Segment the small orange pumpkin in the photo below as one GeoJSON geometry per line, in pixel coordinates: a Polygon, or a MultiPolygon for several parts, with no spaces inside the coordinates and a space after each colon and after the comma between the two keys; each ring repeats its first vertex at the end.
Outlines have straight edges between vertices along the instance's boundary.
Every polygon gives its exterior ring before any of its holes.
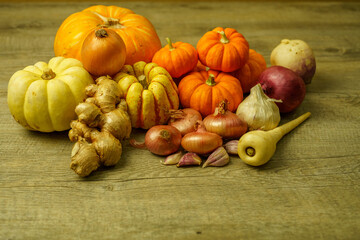
{"type": "Polygon", "coordinates": [[[191,44],[182,42],[177,42],[173,44],[169,38],[166,38],[168,44],[164,47],[155,53],[154,58],[153,56],[152,62],[153,62],[164,68],[168,71],[172,78],[178,78],[194,69],[197,64],[198,60],[198,55],[196,50],[191,44]]]}
{"type": "Polygon", "coordinates": [[[221,101],[226,99],[229,103],[228,110],[234,112],[243,99],[243,92],[239,80],[229,74],[222,72],[211,70],[207,71],[201,71],[197,72],[195,71],[190,73],[181,80],[178,87],[180,101],[183,108],[192,108],[200,112],[204,117],[214,112],[216,108],[221,101]]]}
{"type": "Polygon", "coordinates": [[[226,72],[232,72],[237,70],[243,67],[248,60],[249,52],[249,45],[247,41],[242,34],[238,33],[235,29],[231,28],[226,28],[218,27],[208,32],[198,41],[197,45],[197,49],[200,62],[211,69],[226,72]]]}
{"type": "Polygon", "coordinates": [[[241,84],[244,93],[246,93],[250,92],[250,89],[256,85],[258,78],[260,75],[266,68],[267,67],[266,62],[263,56],[252,49],[250,49],[249,52],[249,58],[246,64],[240,69],[232,73],[231,74],[239,80],[241,84]]]}
{"type": "Polygon", "coordinates": [[[161,43],[155,29],[149,20],[142,16],[134,13],[132,10],[115,6],[95,5],[73,14],[66,18],[59,28],[56,34],[54,44],[54,51],[56,56],[63,56],[69,58],[75,58],[81,61],[81,48],[85,38],[92,31],[99,27],[104,27],[112,29],[123,39],[126,47],[126,60],[125,64],[133,64],[139,61],[151,62],[153,56],[161,47],[161,43]]]}

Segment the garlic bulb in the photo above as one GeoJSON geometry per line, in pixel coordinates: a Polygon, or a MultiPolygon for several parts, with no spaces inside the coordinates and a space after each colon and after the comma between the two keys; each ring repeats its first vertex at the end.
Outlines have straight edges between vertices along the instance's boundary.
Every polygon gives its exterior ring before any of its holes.
{"type": "Polygon", "coordinates": [[[272,99],[265,95],[259,83],[250,89],[250,95],[243,100],[239,105],[236,112],[237,115],[248,124],[249,131],[258,129],[263,130],[269,130],[273,129],[279,125],[280,119],[280,114],[278,106],[274,103],[281,100],[272,99]]]}

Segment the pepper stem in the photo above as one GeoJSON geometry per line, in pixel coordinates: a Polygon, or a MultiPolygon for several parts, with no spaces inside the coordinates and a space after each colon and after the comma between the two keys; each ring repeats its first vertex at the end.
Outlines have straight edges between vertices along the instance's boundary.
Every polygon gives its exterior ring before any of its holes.
{"type": "Polygon", "coordinates": [[[169,50],[171,51],[175,49],[173,46],[172,42],[171,42],[170,38],[166,38],[166,40],[168,44],[169,50]]]}
{"type": "Polygon", "coordinates": [[[218,31],[218,32],[221,36],[220,42],[224,44],[230,43],[229,42],[229,40],[226,35],[224,31],[218,31]]]}
{"type": "Polygon", "coordinates": [[[43,70],[43,74],[41,76],[42,79],[46,80],[50,80],[56,77],[56,75],[51,68],[46,68],[43,70]]]}
{"type": "Polygon", "coordinates": [[[216,84],[215,80],[215,76],[213,74],[209,74],[209,78],[206,80],[206,84],[210,86],[215,86],[216,84]]]}

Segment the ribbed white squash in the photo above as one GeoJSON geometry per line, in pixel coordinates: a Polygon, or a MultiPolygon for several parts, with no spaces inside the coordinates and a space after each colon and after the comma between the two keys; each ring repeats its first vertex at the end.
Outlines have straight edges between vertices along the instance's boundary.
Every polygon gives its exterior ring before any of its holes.
{"type": "Polygon", "coordinates": [[[62,131],[66,130],[70,128],[70,121],[76,118],[75,109],[76,105],[85,99],[85,87],[94,82],[91,76],[83,67],[82,63],[76,59],[60,57],[54,57],[48,63],[42,62],[38,62],[34,65],[28,66],[23,69],[18,71],[13,74],[8,84],[8,104],[11,114],[18,123],[30,130],[45,132],[62,131]]]}

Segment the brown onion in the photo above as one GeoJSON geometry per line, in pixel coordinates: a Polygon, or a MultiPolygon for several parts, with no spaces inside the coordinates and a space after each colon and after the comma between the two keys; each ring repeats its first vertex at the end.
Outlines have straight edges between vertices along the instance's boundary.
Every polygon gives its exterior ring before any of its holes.
{"type": "Polygon", "coordinates": [[[181,132],[182,136],[183,136],[188,133],[196,131],[194,127],[196,122],[200,120],[201,122],[202,118],[202,117],[200,113],[196,110],[191,108],[184,108],[186,109],[172,110],[170,112],[170,118],[168,122],[168,124],[176,128],[181,132]]]}
{"type": "Polygon", "coordinates": [[[130,140],[130,144],[134,147],[143,149],[146,148],[151,152],[158,155],[165,156],[169,155],[176,152],[180,148],[181,140],[181,133],[174,127],[167,125],[158,125],[150,128],[145,135],[145,142],[143,143],[137,142],[133,139],[130,140]]]}
{"type": "Polygon", "coordinates": [[[181,145],[186,151],[199,154],[207,154],[212,152],[223,144],[222,137],[217,134],[206,131],[205,126],[204,126],[202,121],[198,121],[195,126],[196,130],[197,131],[186,134],[181,141],[181,145]]]}
{"type": "Polygon", "coordinates": [[[226,139],[239,139],[247,130],[247,123],[241,119],[235,114],[227,109],[228,103],[227,101],[221,101],[213,114],[209,115],[203,120],[206,130],[210,132],[215,133],[226,139]]]}
{"type": "Polygon", "coordinates": [[[96,76],[100,76],[113,75],[120,71],[124,64],[126,59],[126,49],[125,44],[121,37],[113,30],[108,28],[100,28],[90,32],[85,39],[82,46],[81,53],[81,60],[83,64],[85,69],[92,74],[96,76]]]}

